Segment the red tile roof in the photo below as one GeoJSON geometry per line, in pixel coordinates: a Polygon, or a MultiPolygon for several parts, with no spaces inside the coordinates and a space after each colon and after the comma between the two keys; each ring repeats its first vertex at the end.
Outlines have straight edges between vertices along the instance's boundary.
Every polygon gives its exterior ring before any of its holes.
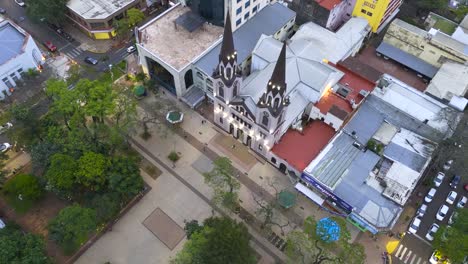
{"type": "Polygon", "coordinates": [[[342,0],[316,0],[316,1],[318,4],[326,9],[331,11],[334,7],[342,2],[342,0]]]}
{"type": "Polygon", "coordinates": [[[333,106],[335,106],[349,113],[351,113],[353,109],[352,109],[351,105],[347,100],[340,96],[332,92],[326,92],[315,105],[320,111],[323,114],[327,114],[333,106]]]}
{"type": "Polygon", "coordinates": [[[304,128],[302,133],[292,129],[290,129],[284,134],[279,143],[274,146],[271,151],[276,155],[301,172],[309,165],[311,161],[317,157],[320,152],[328,143],[335,133],[333,128],[321,121],[315,120],[310,123],[304,128]]]}

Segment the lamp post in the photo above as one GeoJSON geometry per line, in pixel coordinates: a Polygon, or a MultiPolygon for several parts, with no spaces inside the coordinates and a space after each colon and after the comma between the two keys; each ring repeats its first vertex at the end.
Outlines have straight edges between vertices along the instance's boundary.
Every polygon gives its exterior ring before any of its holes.
{"type": "Polygon", "coordinates": [[[111,76],[111,79],[113,83],[113,77],[112,66],[114,65],[110,64],[108,65],[111,76]]]}

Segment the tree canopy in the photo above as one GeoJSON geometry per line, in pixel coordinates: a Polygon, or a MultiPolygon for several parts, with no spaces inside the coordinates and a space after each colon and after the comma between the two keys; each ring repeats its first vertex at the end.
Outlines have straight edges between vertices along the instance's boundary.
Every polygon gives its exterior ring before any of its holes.
{"type": "Polygon", "coordinates": [[[65,154],[58,153],[51,156],[51,163],[45,175],[48,183],[52,189],[61,192],[70,193],[73,189],[76,182],[76,176],[78,165],[74,158],[70,156],[65,154]]]}
{"type": "Polygon", "coordinates": [[[42,195],[43,191],[39,183],[38,178],[32,175],[28,174],[20,174],[15,176],[11,179],[6,182],[2,191],[9,196],[16,197],[21,200],[35,201],[39,199],[42,195]]]}
{"type": "Polygon", "coordinates": [[[212,217],[205,220],[202,228],[197,228],[191,235],[189,240],[185,243],[183,248],[170,263],[176,264],[194,264],[198,263],[209,264],[229,263],[234,264],[251,264],[256,263],[254,251],[249,245],[250,235],[247,229],[243,223],[238,223],[229,218],[223,217],[212,217]]]}
{"type": "Polygon", "coordinates": [[[228,208],[234,208],[238,203],[238,191],[240,188],[240,184],[238,180],[234,177],[234,169],[232,163],[230,159],[226,157],[220,157],[213,161],[214,168],[211,171],[203,174],[205,182],[211,187],[213,188],[215,194],[213,200],[228,208]]]}
{"type": "Polygon", "coordinates": [[[74,205],[63,208],[59,213],[49,224],[49,237],[61,246],[65,253],[70,254],[81,246],[87,239],[91,232],[95,231],[97,226],[96,219],[96,213],[94,209],[84,208],[76,204],[74,205]]]}
{"type": "Polygon", "coordinates": [[[4,229],[0,229],[0,263],[47,264],[51,263],[45,252],[45,244],[43,238],[37,235],[23,232],[15,226],[8,224],[4,229]]]}
{"type": "Polygon", "coordinates": [[[337,241],[331,242],[324,241],[317,233],[317,222],[313,217],[308,217],[304,224],[303,231],[296,230],[289,233],[287,237],[286,255],[287,254],[289,263],[308,263],[312,264],[339,263],[356,263],[354,264],[364,263],[365,259],[365,252],[362,245],[355,243],[350,243],[350,234],[346,227],[346,223],[342,218],[332,217],[332,220],[336,221],[339,225],[341,230],[340,237],[337,241]]]}
{"type": "Polygon", "coordinates": [[[143,188],[143,181],[140,175],[140,171],[138,165],[138,160],[134,158],[130,157],[115,157],[112,161],[112,165],[108,175],[109,179],[109,188],[113,191],[119,194],[124,198],[127,199],[134,196],[140,192],[143,188]]]}
{"type": "Polygon", "coordinates": [[[36,0],[32,1],[28,1],[26,7],[27,14],[33,18],[38,21],[44,18],[48,22],[53,24],[58,25],[62,24],[66,19],[67,7],[68,0],[36,0]]]}
{"type": "Polygon", "coordinates": [[[441,226],[436,234],[435,233],[433,244],[432,242],[434,248],[439,250],[442,254],[450,259],[452,263],[461,263],[467,254],[468,250],[468,208],[462,208],[457,211],[457,216],[453,223],[450,227],[445,225],[441,226]]]}
{"type": "Polygon", "coordinates": [[[78,170],[76,174],[78,182],[94,190],[99,190],[105,185],[106,181],[106,171],[109,166],[109,160],[102,154],[89,151],[84,153],[84,155],[79,158],[78,163],[78,170]]]}

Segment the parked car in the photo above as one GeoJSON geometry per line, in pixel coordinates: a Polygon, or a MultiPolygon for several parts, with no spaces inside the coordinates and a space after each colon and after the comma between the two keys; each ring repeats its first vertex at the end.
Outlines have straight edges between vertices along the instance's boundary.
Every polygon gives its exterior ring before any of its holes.
{"type": "Polygon", "coordinates": [[[443,172],[439,172],[434,180],[434,183],[436,187],[438,187],[442,184],[444,177],[445,179],[445,174],[443,172]]]}
{"type": "Polygon", "coordinates": [[[7,143],[2,143],[0,146],[0,152],[2,152],[2,153],[7,151],[12,147],[11,144],[7,143]]]}
{"type": "Polygon", "coordinates": [[[20,0],[15,0],[15,3],[21,7],[25,7],[26,5],[24,1],[20,0]]]}
{"type": "Polygon", "coordinates": [[[458,212],[454,211],[451,215],[448,221],[449,226],[450,225],[453,224],[458,216],[458,212]]]}
{"type": "Polygon", "coordinates": [[[463,196],[459,201],[456,206],[458,208],[462,208],[466,205],[468,198],[465,196],[463,196]]]}
{"type": "Polygon", "coordinates": [[[433,199],[436,193],[436,189],[435,188],[431,188],[427,195],[426,195],[424,199],[426,201],[424,202],[430,203],[433,199]]]}
{"type": "Polygon", "coordinates": [[[0,14],[5,14],[6,12],[7,11],[3,8],[0,8],[0,14]]]}
{"type": "Polygon", "coordinates": [[[98,60],[94,58],[87,56],[89,57],[87,57],[83,60],[87,63],[94,65],[98,64],[98,60]]]}
{"type": "Polygon", "coordinates": [[[129,53],[133,53],[136,49],[136,47],[135,46],[131,46],[127,48],[127,52],[129,53]]]}
{"type": "Polygon", "coordinates": [[[422,204],[419,208],[417,212],[417,216],[419,217],[423,217],[425,214],[427,210],[428,206],[426,204],[422,204]]]}
{"type": "Polygon", "coordinates": [[[448,171],[450,168],[453,162],[453,160],[450,160],[444,163],[446,164],[443,165],[443,169],[446,171],[448,171]]]}
{"type": "Polygon", "coordinates": [[[8,122],[5,124],[0,126],[0,134],[4,133],[5,132],[14,125],[11,124],[13,123],[8,122]]]}
{"type": "Polygon", "coordinates": [[[6,226],[4,222],[0,217],[0,229],[6,228],[4,227],[6,226]]]}
{"type": "Polygon", "coordinates": [[[54,52],[58,49],[57,48],[53,43],[49,41],[45,41],[44,44],[47,48],[49,51],[54,52]]]}
{"type": "Polygon", "coordinates": [[[456,188],[459,183],[460,183],[461,177],[458,175],[454,175],[454,177],[452,179],[450,183],[450,187],[455,188],[456,188]]]}
{"type": "Polygon", "coordinates": [[[441,252],[437,250],[435,251],[434,251],[429,260],[429,263],[433,264],[437,264],[444,263],[449,264],[448,259],[445,255],[444,257],[441,252]]]}
{"type": "Polygon", "coordinates": [[[454,191],[450,191],[446,199],[446,202],[451,205],[454,203],[457,197],[457,193],[454,191]]]}
{"type": "Polygon", "coordinates": [[[431,227],[429,229],[426,235],[426,239],[430,241],[433,241],[434,240],[434,236],[437,231],[438,231],[439,227],[439,225],[438,225],[434,223],[433,223],[431,227]]]}
{"type": "Polygon", "coordinates": [[[444,221],[443,220],[447,214],[449,209],[449,207],[444,204],[444,205],[441,206],[438,211],[436,215],[436,219],[440,221],[444,221]]]}
{"type": "Polygon", "coordinates": [[[415,234],[419,228],[421,223],[421,219],[417,217],[416,216],[410,225],[408,231],[413,234],[415,234]]]}

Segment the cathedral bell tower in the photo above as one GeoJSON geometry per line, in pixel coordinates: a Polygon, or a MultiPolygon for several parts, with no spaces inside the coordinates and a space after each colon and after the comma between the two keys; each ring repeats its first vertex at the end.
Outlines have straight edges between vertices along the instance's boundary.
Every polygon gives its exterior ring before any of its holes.
{"type": "Polygon", "coordinates": [[[240,86],[242,79],[242,75],[237,63],[237,53],[234,48],[233,34],[232,32],[230,16],[228,11],[226,18],[223,37],[219,58],[219,63],[212,76],[214,80],[214,93],[215,97],[228,106],[229,102],[239,93],[240,86]]]}
{"type": "Polygon", "coordinates": [[[284,120],[285,113],[289,104],[289,98],[286,94],[286,44],[284,42],[271,77],[267,85],[267,88],[258,101],[257,106],[256,123],[269,133],[268,138],[271,145],[279,139],[278,131],[284,120]]]}
{"type": "Polygon", "coordinates": [[[214,104],[214,122],[219,126],[230,133],[234,133],[234,126],[228,121],[231,116],[231,109],[229,106],[230,102],[239,94],[242,80],[242,75],[237,63],[237,53],[234,48],[233,34],[232,32],[230,16],[228,11],[226,18],[221,48],[219,55],[219,62],[212,75],[214,87],[213,86],[214,104]]]}

